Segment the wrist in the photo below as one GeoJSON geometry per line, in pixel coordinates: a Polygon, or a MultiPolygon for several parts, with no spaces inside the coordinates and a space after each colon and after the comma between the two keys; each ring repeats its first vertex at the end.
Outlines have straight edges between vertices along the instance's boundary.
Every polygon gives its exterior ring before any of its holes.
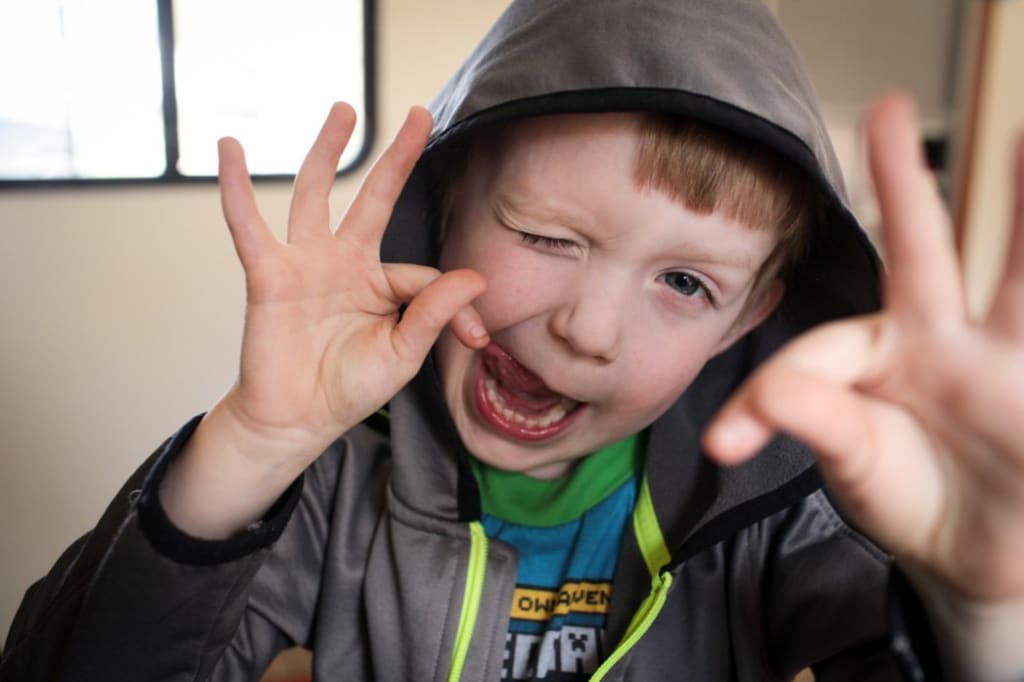
{"type": "Polygon", "coordinates": [[[1019,638],[1024,629],[1024,597],[995,600],[983,600],[965,595],[923,570],[904,566],[905,573],[919,595],[932,627],[943,662],[943,667],[950,672],[950,679],[978,682],[1009,682],[1024,679],[1024,651],[1019,638]]]}
{"type": "Polygon", "coordinates": [[[160,503],[168,519],[183,532],[200,539],[223,540],[243,532],[263,517],[273,504],[329,443],[299,429],[255,430],[233,410],[226,396],[202,420],[180,453],[169,466],[158,491],[160,503]]]}

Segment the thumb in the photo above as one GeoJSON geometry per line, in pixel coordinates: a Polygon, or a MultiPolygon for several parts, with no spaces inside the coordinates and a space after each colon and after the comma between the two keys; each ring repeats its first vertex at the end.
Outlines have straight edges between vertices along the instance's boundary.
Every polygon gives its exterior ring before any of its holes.
{"type": "MultiPolygon", "coordinates": [[[[478,316],[469,304],[486,289],[485,279],[473,270],[461,269],[438,275],[423,284],[418,293],[408,292],[412,297],[401,319],[391,332],[392,341],[396,354],[405,362],[416,367],[420,365],[446,325],[453,321],[458,322],[456,333],[463,342],[475,346],[486,340],[487,334],[478,316]]],[[[394,283],[402,277],[396,273],[401,271],[393,266],[386,270],[390,281],[394,283]]],[[[404,278],[403,284],[394,288],[399,289],[409,286],[409,278],[404,278]]]]}

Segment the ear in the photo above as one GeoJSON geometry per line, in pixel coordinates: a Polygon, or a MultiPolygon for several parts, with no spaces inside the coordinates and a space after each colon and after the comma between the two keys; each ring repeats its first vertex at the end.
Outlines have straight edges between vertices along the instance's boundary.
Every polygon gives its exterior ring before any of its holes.
{"type": "Polygon", "coordinates": [[[775,309],[781,301],[786,288],[782,280],[776,278],[760,295],[760,300],[753,306],[745,307],[721,341],[714,348],[713,355],[717,355],[728,348],[740,338],[755,327],[763,322],[775,309]]]}

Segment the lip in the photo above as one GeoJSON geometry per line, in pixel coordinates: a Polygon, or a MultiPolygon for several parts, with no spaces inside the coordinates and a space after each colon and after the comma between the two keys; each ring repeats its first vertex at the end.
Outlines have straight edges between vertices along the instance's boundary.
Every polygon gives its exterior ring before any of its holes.
{"type": "Polygon", "coordinates": [[[511,421],[497,410],[487,395],[486,380],[490,374],[484,362],[477,360],[473,394],[475,411],[491,429],[502,435],[516,440],[536,442],[555,438],[570,428],[579,418],[586,404],[580,403],[559,421],[545,426],[532,427],[511,421]]]}

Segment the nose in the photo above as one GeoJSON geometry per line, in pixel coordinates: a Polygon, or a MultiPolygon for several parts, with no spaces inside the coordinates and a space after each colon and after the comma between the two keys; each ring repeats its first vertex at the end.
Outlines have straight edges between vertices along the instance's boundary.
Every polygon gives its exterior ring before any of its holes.
{"type": "Polygon", "coordinates": [[[629,304],[620,288],[606,282],[595,282],[593,278],[588,278],[577,286],[565,291],[564,298],[550,318],[550,327],[553,334],[565,342],[575,354],[597,360],[603,363],[610,363],[618,357],[621,347],[626,310],[629,304]]]}

